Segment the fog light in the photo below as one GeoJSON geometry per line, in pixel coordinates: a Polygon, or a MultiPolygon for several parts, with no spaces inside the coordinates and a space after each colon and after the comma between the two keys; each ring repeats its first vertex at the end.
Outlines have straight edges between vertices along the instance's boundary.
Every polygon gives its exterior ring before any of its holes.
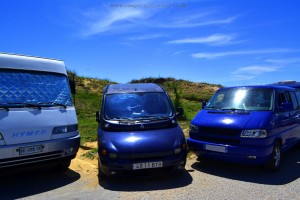
{"type": "Polygon", "coordinates": [[[176,148],[174,151],[175,154],[180,154],[181,152],[181,148],[176,148]]]}
{"type": "Polygon", "coordinates": [[[113,159],[117,158],[117,154],[115,153],[111,153],[110,152],[109,157],[113,159]]]}
{"type": "Polygon", "coordinates": [[[107,152],[104,148],[101,152],[102,155],[105,156],[107,155],[107,152]]]}
{"type": "Polygon", "coordinates": [[[248,156],[248,159],[252,159],[252,160],[256,159],[256,156],[248,156]]]}
{"type": "Polygon", "coordinates": [[[111,171],[111,175],[115,175],[117,173],[115,171],[111,171]]]}

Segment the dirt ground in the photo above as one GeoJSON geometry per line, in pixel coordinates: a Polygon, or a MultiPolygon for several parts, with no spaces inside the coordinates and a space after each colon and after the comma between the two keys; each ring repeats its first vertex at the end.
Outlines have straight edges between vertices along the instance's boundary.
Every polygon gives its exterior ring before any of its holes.
{"type": "Polygon", "coordinates": [[[98,177],[97,179],[98,171],[98,162],[97,164],[98,155],[96,155],[94,159],[90,159],[83,156],[82,155],[92,149],[97,148],[97,143],[95,142],[89,142],[84,144],[84,148],[80,147],[78,152],[76,158],[72,160],[70,167],[70,169],[80,174],[82,179],[86,181],[89,187],[97,187],[98,185],[98,177]]]}

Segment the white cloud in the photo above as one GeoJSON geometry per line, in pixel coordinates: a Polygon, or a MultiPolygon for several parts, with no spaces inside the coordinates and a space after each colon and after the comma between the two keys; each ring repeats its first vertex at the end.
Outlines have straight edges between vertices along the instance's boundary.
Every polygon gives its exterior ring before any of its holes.
{"type": "Polygon", "coordinates": [[[155,39],[159,38],[164,37],[166,36],[162,34],[153,34],[151,35],[144,35],[133,37],[127,39],[132,40],[144,40],[155,39]]]}
{"type": "Polygon", "coordinates": [[[264,61],[266,62],[275,64],[284,65],[289,64],[300,63],[300,58],[290,58],[288,59],[268,59],[264,61]]]}
{"type": "Polygon", "coordinates": [[[265,73],[271,72],[278,71],[279,67],[269,66],[250,66],[246,67],[243,67],[238,69],[231,74],[246,75],[259,75],[265,73]]]}
{"type": "Polygon", "coordinates": [[[220,57],[230,56],[237,55],[244,55],[259,54],[263,54],[280,53],[284,53],[293,51],[295,50],[285,49],[266,49],[262,50],[256,50],[238,51],[233,51],[223,52],[211,53],[203,52],[192,54],[192,57],[202,59],[212,59],[220,57]]]}
{"type": "Polygon", "coordinates": [[[218,34],[214,34],[206,37],[194,38],[188,38],[176,40],[170,41],[166,43],[171,44],[185,44],[190,43],[199,44],[203,44],[220,45],[227,44],[231,42],[234,38],[234,36],[232,35],[218,34]]]}

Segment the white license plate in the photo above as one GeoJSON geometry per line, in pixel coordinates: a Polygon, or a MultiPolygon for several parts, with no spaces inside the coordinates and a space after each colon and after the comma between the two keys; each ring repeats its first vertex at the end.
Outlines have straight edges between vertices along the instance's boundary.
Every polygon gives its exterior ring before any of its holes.
{"type": "Polygon", "coordinates": [[[41,146],[43,145],[36,145],[36,146],[20,147],[19,150],[19,154],[22,155],[32,154],[42,152],[43,147],[41,146]]]}
{"type": "Polygon", "coordinates": [[[210,145],[206,144],[205,147],[206,150],[218,152],[225,153],[227,153],[227,148],[223,146],[210,145]]]}
{"type": "Polygon", "coordinates": [[[133,170],[145,169],[154,168],[159,168],[163,167],[163,162],[161,161],[157,162],[153,162],[139,163],[134,163],[133,166],[133,170]]]}

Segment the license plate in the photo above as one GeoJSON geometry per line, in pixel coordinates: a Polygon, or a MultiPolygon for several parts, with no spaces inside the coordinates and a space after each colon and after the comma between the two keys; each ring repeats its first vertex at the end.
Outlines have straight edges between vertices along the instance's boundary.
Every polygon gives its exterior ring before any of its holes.
{"type": "Polygon", "coordinates": [[[134,163],[133,166],[133,170],[145,169],[154,168],[159,168],[163,167],[163,162],[161,161],[157,162],[153,162],[139,163],[134,163]]]}
{"type": "Polygon", "coordinates": [[[32,154],[42,152],[43,146],[41,145],[36,145],[36,146],[20,147],[19,150],[19,154],[22,155],[32,154]]]}
{"type": "Polygon", "coordinates": [[[211,151],[219,152],[223,153],[227,153],[227,148],[223,146],[209,145],[205,145],[205,149],[211,151]]]}

